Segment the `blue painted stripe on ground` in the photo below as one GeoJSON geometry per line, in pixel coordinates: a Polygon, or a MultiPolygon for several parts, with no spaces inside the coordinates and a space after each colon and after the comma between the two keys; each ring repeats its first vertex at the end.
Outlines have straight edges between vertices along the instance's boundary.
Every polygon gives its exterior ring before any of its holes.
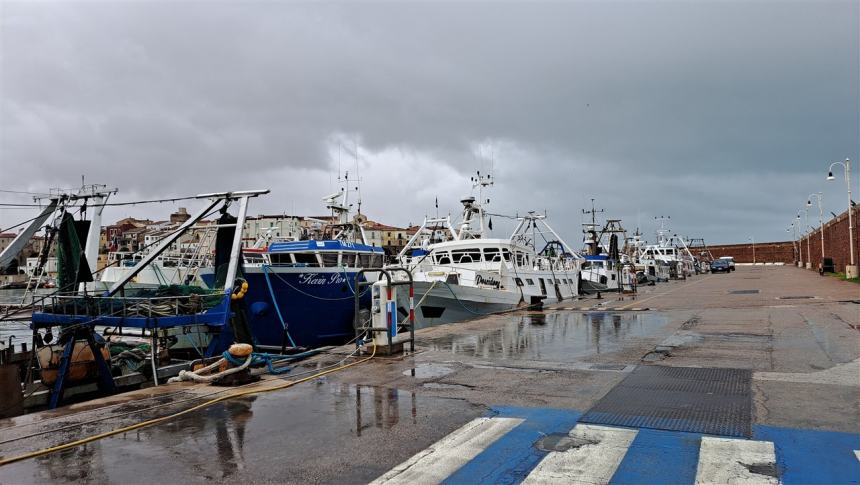
{"type": "Polygon", "coordinates": [[[610,481],[610,485],[643,484],[688,485],[695,483],[701,438],[702,434],[648,429],[640,429],[621,463],[610,481]]]}
{"type": "Polygon", "coordinates": [[[487,448],[480,454],[446,479],[443,483],[447,485],[469,483],[515,484],[521,482],[534,468],[547,453],[534,447],[534,443],[546,435],[556,433],[568,433],[574,426],[581,415],[578,411],[570,410],[539,408],[495,407],[491,410],[501,417],[518,417],[526,420],[487,448]]]}
{"type": "Polygon", "coordinates": [[[760,425],[754,425],[753,430],[755,440],[770,441],[774,443],[781,481],[784,485],[803,484],[860,484],[860,463],[853,451],[860,449],[860,434],[784,428],[760,425]]]}

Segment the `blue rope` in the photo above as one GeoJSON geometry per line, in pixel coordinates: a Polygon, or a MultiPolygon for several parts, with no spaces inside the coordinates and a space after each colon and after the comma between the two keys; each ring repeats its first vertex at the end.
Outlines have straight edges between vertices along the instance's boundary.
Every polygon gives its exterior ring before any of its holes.
{"type": "MultiPolygon", "coordinates": [[[[280,368],[275,368],[273,364],[284,361],[292,361],[297,360],[319,353],[319,350],[312,350],[296,354],[287,355],[253,352],[251,355],[252,360],[250,366],[256,366],[265,364],[269,373],[275,375],[284,374],[292,369],[288,367],[280,368]]],[[[222,357],[233,365],[238,367],[244,364],[247,358],[235,357],[227,351],[223,351],[222,357]]]]}
{"type": "Polygon", "coordinates": [[[283,329],[287,336],[290,342],[292,347],[296,347],[295,343],[288,331],[286,324],[281,312],[273,290],[273,286],[272,286],[268,271],[269,265],[263,265],[262,267],[264,275],[268,288],[272,301],[281,324],[283,329]]]}

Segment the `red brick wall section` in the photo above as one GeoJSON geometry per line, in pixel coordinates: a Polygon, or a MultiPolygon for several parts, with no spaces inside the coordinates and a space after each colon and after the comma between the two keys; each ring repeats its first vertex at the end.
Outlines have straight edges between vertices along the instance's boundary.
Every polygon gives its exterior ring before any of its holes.
{"type": "MultiPolygon", "coordinates": [[[[850,259],[849,248],[849,233],[848,212],[844,211],[836,217],[824,223],[824,256],[833,259],[837,271],[843,272],[850,259]]],[[[814,204],[809,213],[809,224],[817,228],[812,234],[801,238],[802,249],[800,257],[803,262],[811,261],[813,270],[817,270],[822,257],[821,244],[821,233],[818,227],[818,219],[817,208],[814,204]],[[813,208],[816,213],[813,220],[813,208]]],[[[860,231],[858,231],[858,218],[860,218],[860,206],[855,206],[852,213],[854,232],[854,258],[855,264],[860,264],[860,231]]]]}
{"type": "MultiPolygon", "coordinates": [[[[756,243],[755,248],[756,262],[782,262],[788,264],[811,261],[813,270],[817,271],[822,258],[821,243],[821,233],[818,228],[818,214],[814,218],[810,209],[809,223],[817,229],[808,236],[804,235],[799,242],[788,241],[778,242],[756,243]]],[[[837,271],[844,272],[849,260],[849,235],[848,212],[844,211],[836,217],[824,223],[824,256],[833,259],[837,271]]],[[[752,243],[709,246],[709,248],[716,259],[722,256],[733,256],[737,263],[753,263],[752,243]]],[[[852,214],[854,230],[855,264],[860,264],[860,216],[860,206],[854,206],[852,214]]],[[[818,207],[813,206],[816,212],[818,207]]]]}
{"type": "MultiPolygon", "coordinates": [[[[755,244],[755,262],[760,263],[772,263],[779,262],[790,264],[794,263],[794,248],[795,244],[791,241],[785,241],[781,242],[768,242],[755,244]]],[[[715,258],[726,256],[732,256],[737,263],[753,263],[753,247],[751,243],[736,244],[713,246],[708,247],[715,258]]]]}

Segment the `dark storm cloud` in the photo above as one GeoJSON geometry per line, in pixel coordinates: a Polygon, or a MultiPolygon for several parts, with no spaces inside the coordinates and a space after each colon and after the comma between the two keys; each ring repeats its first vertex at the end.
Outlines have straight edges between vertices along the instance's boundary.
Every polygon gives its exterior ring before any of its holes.
{"type": "Polygon", "coordinates": [[[833,211],[840,211],[840,186],[823,184],[824,162],[860,154],[860,34],[857,2],[693,2],[536,4],[207,2],[144,2],[2,3],[0,22],[0,159],[3,188],[45,189],[49,185],[71,185],[85,172],[89,179],[119,186],[126,197],[192,193],[234,187],[271,187],[275,192],[260,209],[317,212],[319,196],[328,193],[331,170],[355,163],[346,147],[358,142],[364,197],[371,216],[394,223],[417,222],[438,194],[451,209],[467,187],[463,176],[492,157],[499,179],[494,204],[509,211],[546,207],[571,239],[578,240],[579,209],[593,196],[614,215],[651,229],[654,214],[671,214],[680,233],[716,240],[783,238],[785,225],[810,192],[824,189],[833,211]]]}

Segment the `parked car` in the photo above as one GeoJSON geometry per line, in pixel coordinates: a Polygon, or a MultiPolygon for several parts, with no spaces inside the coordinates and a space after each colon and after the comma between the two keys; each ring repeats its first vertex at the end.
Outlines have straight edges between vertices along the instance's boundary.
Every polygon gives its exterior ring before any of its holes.
{"type": "Polygon", "coordinates": [[[731,267],[728,261],[724,259],[718,259],[711,262],[710,267],[711,274],[721,272],[728,273],[732,271],[731,267]]]}
{"type": "Polygon", "coordinates": [[[735,262],[733,257],[731,256],[724,256],[719,258],[719,259],[727,262],[729,267],[729,271],[735,271],[735,262]]]}

